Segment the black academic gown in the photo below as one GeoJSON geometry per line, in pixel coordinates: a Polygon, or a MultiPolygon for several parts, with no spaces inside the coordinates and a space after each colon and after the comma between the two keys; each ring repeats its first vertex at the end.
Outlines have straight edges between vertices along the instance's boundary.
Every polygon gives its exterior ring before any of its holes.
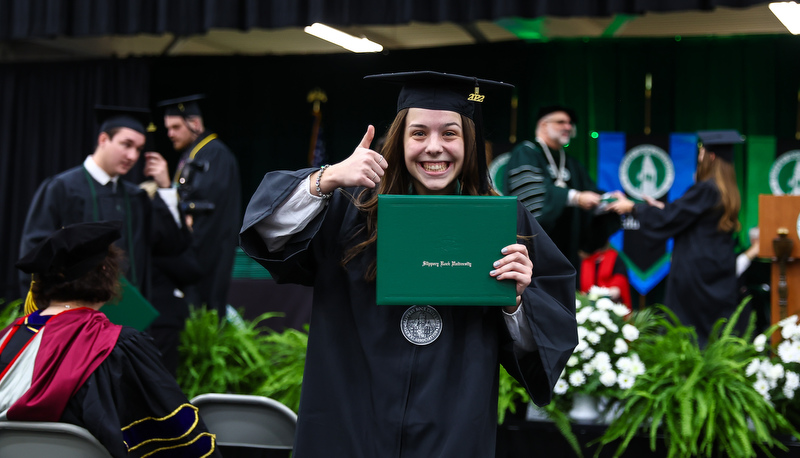
{"type": "MultiPolygon", "coordinates": [[[[44,238],[63,226],[83,222],[106,220],[123,220],[122,237],[114,243],[125,252],[127,260],[124,270],[126,278],[138,288],[146,298],[150,297],[153,255],[180,253],[189,243],[188,231],[178,228],[166,204],[157,195],[151,200],[145,191],[133,184],[119,179],[115,191],[110,183],[104,186],[93,179],[82,165],[45,180],[38,188],[31,203],[24,225],[19,255],[24,255],[44,238]]],[[[22,295],[26,295],[30,284],[30,275],[21,274],[22,295]]]]}
{"type": "MultiPolygon", "coordinates": [[[[187,289],[187,299],[189,303],[198,306],[205,304],[220,311],[224,311],[227,300],[241,219],[241,189],[239,168],[236,158],[225,144],[220,140],[215,138],[207,142],[194,156],[194,162],[209,164],[206,171],[192,170],[189,183],[190,192],[181,194],[182,200],[201,201],[213,203],[215,208],[212,213],[198,213],[193,216],[192,246],[203,273],[199,282],[187,289]]],[[[213,133],[207,131],[198,137],[197,141],[187,148],[186,155],[213,133]]]]}
{"type": "MultiPolygon", "coordinates": [[[[221,456],[216,449],[216,440],[209,433],[202,419],[161,362],[159,354],[149,337],[133,328],[123,326],[111,351],[68,400],[59,421],[77,425],[86,429],[116,458],[176,456],[196,458],[221,456]]],[[[23,347],[32,335],[22,329],[12,337],[0,356],[0,362],[4,368],[23,347]]],[[[42,358],[43,364],[63,358],[70,362],[69,356],[61,356],[55,359],[42,358]]],[[[70,348],[57,343],[47,348],[70,348]]],[[[56,324],[48,324],[43,331],[48,334],[48,327],[56,324]]]]}
{"type": "Polygon", "coordinates": [[[670,271],[665,292],[665,305],[673,311],[684,325],[695,327],[700,345],[704,347],[714,323],[720,318],[728,317],[734,312],[737,305],[737,282],[735,272],[735,242],[730,232],[720,232],[717,228],[722,212],[718,188],[712,179],[693,184],[680,199],[666,205],[663,210],[644,204],[636,204],[633,215],[640,221],[640,231],[651,238],[665,240],[673,236],[674,242],[670,271]]]}
{"type": "MultiPolygon", "coordinates": [[[[69,401],[60,421],[78,425],[87,429],[105,446],[114,457],[125,457],[144,456],[156,449],[171,445],[184,444],[208,431],[201,419],[197,420],[197,416],[186,397],[161,362],[157,351],[148,337],[132,328],[124,327],[112,352],[69,401]],[[143,436],[141,445],[124,435],[122,429],[140,421],[136,426],[142,431],[157,432],[160,436],[177,438],[187,433],[190,438],[172,442],[144,442],[151,437],[143,436]],[[123,439],[128,441],[128,447],[135,448],[128,453],[123,439]]],[[[198,437],[198,443],[160,452],[166,456],[202,456],[202,454],[189,454],[189,450],[208,450],[208,438],[198,437]]],[[[210,456],[219,457],[219,452],[215,450],[210,456]]]]}
{"type": "Polygon", "coordinates": [[[376,254],[374,245],[351,261],[345,269],[341,264],[344,252],[365,237],[360,232],[366,221],[344,192],[355,195],[360,190],[352,189],[335,193],[324,212],[288,242],[283,252],[270,253],[253,226],[271,213],[313,169],[292,172],[273,172],[266,175],[247,208],[240,240],[244,251],[268,269],[278,283],[298,283],[315,287],[294,457],[345,457],[354,458],[395,457],[494,457],[497,414],[498,372],[500,363],[524,385],[539,406],[550,402],[552,389],[577,341],[573,268],[522,205],[518,212],[518,234],[529,235],[534,272],[531,285],[523,294],[523,304],[538,350],[516,357],[500,307],[435,306],[443,319],[442,332],[436,341],[421,347],[408,342],[400,332],[401,318],[408,306],[377,306],[375,284],[364,279],[364,274],[376,254]]]}
{"type": "MultiPolygon", "coordinates": [[[[570,188],[580,191],[591,191],[602,194],[581,163],[565,153],[565,168],[568,172],[566,187],[555,186],[555,176],[540,145],[535,142],[526,141],[515,146],[506,168],[507,175],[503,193],[509,195],[516,195],[573,265],[576,269],[580,268],[579,250],[590,254],[606,244],[610,235],[621,228],[620,219],[616,214],[608,213],[597,215],[592,211],[566,205],[570,188]]],[[[556,163],[560,164],[560,151],[554,150],[552,154],[556,163]]]]}

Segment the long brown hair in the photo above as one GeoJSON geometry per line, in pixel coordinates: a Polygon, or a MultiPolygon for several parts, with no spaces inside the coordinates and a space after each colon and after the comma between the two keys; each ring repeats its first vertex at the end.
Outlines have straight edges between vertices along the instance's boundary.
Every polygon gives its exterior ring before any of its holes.
{"type": "Polygon", "coordinates": [[[721,159],[716,156],[713,159],[710,152],[706,150],[702,160],[699,162],[696,174],[697,181],[713,180],[716,184],[720,194],[720,200],[719,205],[723,210],[723,214],[718,223],[718,230],[722,232],[727,232],[738,231],[741,227],[738,217],[741,205],[741,199],[739,190],[737,184],[735,170],[732,163],[721,159]]]}
{"type": "MultiPolygon", "coordinates": [[[[406,120],[409,109],[401,109],[386,133],[386,139],[380,151],[387,163],[386,173],[376,188],[364,189],[353,200],[355,206],[362,212],[366,214],[366,224],[364,230],[368,235],[367,239],[355,245],[346,252],[341,264],[344,265],[377,241],[377,203],[379,194],[394,194],[401,195],[408,194],[412,184],[411,176],[406,167],[404,147],[406,120]]],[[[464,152],[464,162],[459,180],[462,195],[479,195],[480,178],[478,169],[475,125],[471,119],[461,114],[461,120],[463,128],[464,152]]],[[[374,259],[364,277],[369,281],[373,281],[376,277],[376,264],[374,259]]],[[[491,187],[486,195],[498,195],[491,187]]]]}

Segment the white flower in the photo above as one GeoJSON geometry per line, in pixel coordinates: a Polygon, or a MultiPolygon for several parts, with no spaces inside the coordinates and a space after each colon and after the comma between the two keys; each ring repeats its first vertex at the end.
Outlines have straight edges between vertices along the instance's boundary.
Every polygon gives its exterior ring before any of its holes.
{"type": "Polygon", "coordinates": [[[579,363],[579,359],[577,356],[573,355],[568,359],[567,364],[568,367],[574,367],[579,363]]]}
{"type": "Polygon", "coordinates": [[[746,371],[745,373],[747,377],[749,377],[755,374],[759,371],[760,361],[759,359],[753,359],[749,365],[747,366],[746,371]]]}
{"type": "Polygon", "coordinates": [[[594,348],[589,347],[582,351],[580,356],[585,360],[590,360],[593,356],[595,352],[594,348]]]}
{"type": "Polygon", "coordinates": [[[616,338],[615,340],[615,344],[613,350],[614,353],[620,355],[618,354],[623,354],[627,353],[629,348],[625,340],[621,338],[616,338]]]}
{"type": "Polygon", "coordinates": [[[635,381],[636,377],[631,374],[627,373],[620,373],[617,378],[618,384],[620,388],[624,390],[632,387],[635,381]]]}
{"type": "Polygon", "coordinates": [[[753,343],[757,351],[760,352],[764,351],[765,346],[767,341],[767,337],[763,334],[759,334],[754,340],[753,343]]]}
{"type": "Polygon", "coordinates": [[[630,370],[632,365],[632,358],[628,357],[620,357],[616,364],[617,369],[618,369],[623,373],[630,374],[630,370]]]}
{"type": "Polygon", "coordinates": [[[586,337],[586,339],[590,344],[595,345],[599,343],[601,339],[600,335],[598,333],[594,332],[589,332],[589,333],[586,337]]]}
{"type": "Polygon", "coordinates": [[[785,375],[785,386],[788,387],[792,390],[796,390],[800,385],[800,374],[791,371],[787,371],[785,375]]]}
{"type": "Polygon", "coordinates": [[[554,387],[554,393],[560,395],[566,393],[569,387],[569,385],[563,378],[559,378],[557,382],[554,387]]]}
{"type": "Polygon", "coordinates": [[[577,345],[574,350],[574,353],[580,353],[584,351],[589,348],[589,343],[582,339],[580,339],[577,345]]]}
{"type": "Polygon", "coordinates": [[[779,321],[779,326],[783,328],[789,325],[792,325],[797,324],[798,316],[799,315],[793,315],[779,321]]]}
{"type": "Polygon", "coordinates": [[[611,362],[610,355],[605,352],[601,351],[596,353],[592,362],[596,367],[600,367],[601,365],[606,366],[610,366],[611,362]]]}
{"type": "Polygon", "coordinates": [[[776,381],[783,378],[785,373],[783,365],[779,364],[774,364],[767,368],[765,375],[769,380],[776,381]]]}
{"type": "Polygon", "coordinates": [[[595,371],[595,367],[591,362],[585,364],[581,367],[581,371],[587,376],[591,376],[595,371]]]}
{"type": "Polygon", "coordinates": [[[613,313],[620,317],[624,317],[630,314],[630,309],[629,311],[628,307],[623,304],[615,304],[614,308],[612,310],[613,313]]]}
{"type": "Polygon", "coordinates": [[[610,299],[606,297],[605,297],[598,299],[595,303],[596,308],[602,310],[610,310],[614,309],[615,305],[615,303],[610,299]]]}
{"type": "Polygon", "coordinates": [[[764,399],[768,400],[772,399],[769,393],[769,383],[764,379],[759,377],[754,384],[754,389],[760,394],[761,394],[764,399]]]}
{"type": "Polygon", "coordinates": [[[581,301],[577,298],[576,297],[575,305],[576,309],[580,307],[581,307],[581,301]]]}
{"type": "Polygon", "coordinates": [[[601,326],[597,326],[594,331],[597,334],[601,336],[606,334],[607,331],[605,327],[601,326]]]}
{"type": "Polygon", "coordinates": [[[586,296],[591,300],[596,301],[601,298],[608,297],[611,295],[611,291],[609,288],[601,287],[595,285],[591,286],[586,296]]]}
{"type": "Polygon", "coordinates": [[[786,340],[778,344],[777,352],[782,362],[787,363],[800,363],[800,341],[786,340]]]}
{"type": "Polygon", "coordinates": [[[589,314],[588,319],[592,322],[597,323],[601,323],[605,324],[610,321],[609,316],[607,311],[597,309],[599,310],[594,310],[589,314]]]}
{"type": "Polygon", "coordinates": [[[639,329],[634,326],[627,323],[623,325],[622,330],[623,337],[630,342],[635,341],[639,336],[639,329]]]}
{"type": "Polygon", "coordinates": [[[791,339],[799,335],[800,331],[798,331],[798,325],[794,323],[788,323],[781,329],[781,334],[784,339],[791,339]]]}
{"type": "Polygon", "coordinates": [[[791,400],[793,399],[795,394],[795,390],[791,389],[788,385],[785,385],[782,390],[784,395],[787,399],[791,400]]]}
{"type": "Polygon", "coordinates": [[[636,376],[644,374],[646,370],[646,368],[644,364],[641,360],[638,355],[634,354],[631,358],[631,364],[629,369],[629,373],[636,376]]]}
{"type": "Polygon", "coordinates": [[[613,369],[613,367],[609,360],[599,360],[599,362],[597,359],[593,360],[593,366],[596,372],[603,373],[609,371],[613,369]]]}
{"type": "Polygon", "coordinates": [[[576,320],[578,325],[582,325],[585,323],[592,311],[592,309],[588,307],[587,308],[583,308],[578,310],[576,313],[576,320]]]}
{"type": "Polygon", "coordinates": [[[580,386],[584,384],[586,380],[586,378],[582,372],[576,371],[569,375],[569,384],[573,386],[580,386]]]}
{"type": "Polygon", "coordinates": [[[607,387],[613,386],[616,382],[617,378],[616,373],[611,370],[607,370],[600,375],[599,379],[602,384],[607,387]]]}

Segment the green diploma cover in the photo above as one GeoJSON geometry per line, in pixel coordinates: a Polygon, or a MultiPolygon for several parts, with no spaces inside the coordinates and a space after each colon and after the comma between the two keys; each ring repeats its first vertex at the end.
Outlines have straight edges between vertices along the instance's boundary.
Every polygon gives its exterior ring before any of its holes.
{"type": "Polygon", "coordinates": [[[143,297],[139,290],[133,285],[121,274],[120,278],[121,294],[119,299],[104,305],[101,310],[113,324],[130,326],[140,331],[144,330],[159,316],[159,312],[153,307],[147,299],[143,297]]]}
{"type": "Polygon", "coordinates": [[[378,195],[377,257],[377,305],[417,305],[516,306],[516,290],[514,281],[500,281],[489,275],[494,262],[502,258],[501,248],[516,243],[517,198],[500,196],[424,196],[378,195]]]}

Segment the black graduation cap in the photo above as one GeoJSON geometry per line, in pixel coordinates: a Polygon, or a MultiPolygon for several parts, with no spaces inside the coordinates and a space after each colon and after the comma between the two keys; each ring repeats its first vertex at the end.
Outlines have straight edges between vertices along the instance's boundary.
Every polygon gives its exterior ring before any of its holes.
{"type": "Polygon", "coordinates": [[[121,236],[122,221],[101,221],[80,223],[66,226],[54,232],[48,236],[17,261],[15,266],[23,272],[51,277],[63,277],[64,282],[75,280],[81,277],[99,265],[107,255],[109,246],[121,236]]]}
{"type": "Polygon", "coordinates": [[[94,107],[97,121],[100,126],[99,132],[107,132],[112,129],[122,127],[126,127],[146,135],[147,129],[151,123],[150,110],[146,108],[116,106],[98,105],[94,107]]]}
{"type": "Polygon", "coordinates": [[[406,108],[419,108],[452,111],[463,115],[473,120],[476,127],[476,139],[478,154],[478,166],[481,179],[480,192],[484,193],[488,191],[488,180],[482,116],[480,107],[485,98],[484,88],[514,88],[512,84],[473,77],[430,71],[418,71],[368,75],[365,79],[402,84],[402,88],[399,94],[397,108],[398,112],[406,108]]]}
{"type": "Polygon", "coordinates": [[[734,145],[744,143],[744,138],[737,130],[709,130],[707,131],[698,131],[698,145],[705,148],[708,153],[713,153],[718,157],[728,162],[733,162],[734,145]]]}
{"type": "Polygon", "coordinates": [[[552,113],[561,111],[567,113],[570,118],[571,124],[574,125],[577,123],[577,117],[575,111],[565,106],[556,104],[554,105],[549,105],[543,106],[538,109],[536,119],[537,125],[541,119],[548,115],[552,113]]]}
{"type": "Polygon", "coordinates": [[[202,115],[198,101],[205,99],[205,94],[196,94],[172,99],[164,100],[158,103],[157,106],[164,108],[164,116],[180,116],[184,117],[191,116],[202,116],[202,115]]]}

